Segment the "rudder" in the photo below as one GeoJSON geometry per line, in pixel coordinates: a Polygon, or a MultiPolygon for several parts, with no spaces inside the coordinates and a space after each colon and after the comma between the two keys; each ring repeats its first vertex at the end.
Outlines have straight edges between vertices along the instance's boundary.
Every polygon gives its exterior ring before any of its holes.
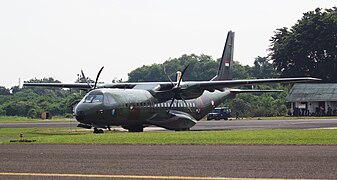
{"type": "Polygon", "coordinates": [[[232,70],[233,60],[234,42],[234,37],[235,33],[231,31],[229,31],[227,35],[227,37],[223,52],[220,62],[219,68],[217,74],[211,81],[230,80],[232,79],[232,70]]]}

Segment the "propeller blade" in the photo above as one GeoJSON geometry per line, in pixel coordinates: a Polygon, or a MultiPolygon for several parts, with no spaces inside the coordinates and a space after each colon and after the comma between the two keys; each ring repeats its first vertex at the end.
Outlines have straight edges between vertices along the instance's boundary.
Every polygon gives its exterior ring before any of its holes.
{"type": "Polygon", "coordinates": [[[179,97],[182,99],[186,106],[189,110],[192,114],[192,111],[188,105],[185,99],[181,96],[179,97]]]}
{"type": "Polygon", "coordinates": [[[169,111],[170,110],[174,102],[175,98],[176,97],[173,97],[169,107],[169,111]]]}
{"type": "Polygon", "coordinates": [[[81,70],[82,77],[83,77],[88,85],[89,87],[90,85],[91,89],[93,88],[88,81],[88,80],[84,74],[83,70],[81,70]]]}
{"type": "Polygon", "coordinates": [[[177,87],[179,87],[185,72],[189,66],[189,63],[184,69],[178,83],[177,87]]]}
{"type": "Polygon", "coordinates": [[[94,84],[94,89],[96,89],[97,83],[100,75],[104,67],[105,66],[103,66],[98,73],[96,77],[95,86],[94,84]]]}
{"type": "Polygon", "coordinates": [[[164,64],[163,63],[163,67],[164,73],[168,78],[170,81],[173,87],[173,85],[174,85],[172,80],[171,79],[168,75],[166,71],[166,68],[164,64]]]}

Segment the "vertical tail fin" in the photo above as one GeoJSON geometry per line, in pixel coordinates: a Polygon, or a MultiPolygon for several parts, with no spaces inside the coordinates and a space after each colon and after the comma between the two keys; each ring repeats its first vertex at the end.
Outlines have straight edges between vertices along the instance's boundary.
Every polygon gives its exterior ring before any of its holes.
{"type": "Polygon", "coordinates": [[[217,74],[211,81],[230,80],[232,79],[232,70],[233,60],[234,42],[234,37],[235,33],[231,31],[229,31],[227,35],[227,37],[225,45],[219,67],[217,74]]]}

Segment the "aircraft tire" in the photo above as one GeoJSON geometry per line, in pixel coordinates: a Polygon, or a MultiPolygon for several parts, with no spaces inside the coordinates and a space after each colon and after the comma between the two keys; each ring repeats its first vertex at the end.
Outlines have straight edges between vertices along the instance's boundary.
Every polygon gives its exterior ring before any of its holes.
{"type": "Polygon", "coordinates": [[[104,131],[102,129],[94,128],[94,133],[97,134],[104,133],[104,131]]]}
{"type": "Polygon", "coordinates": [[[129,132],[143,132],[143,128],[144,130],[143,126],[129,126],[128,129],[129,132]]]}

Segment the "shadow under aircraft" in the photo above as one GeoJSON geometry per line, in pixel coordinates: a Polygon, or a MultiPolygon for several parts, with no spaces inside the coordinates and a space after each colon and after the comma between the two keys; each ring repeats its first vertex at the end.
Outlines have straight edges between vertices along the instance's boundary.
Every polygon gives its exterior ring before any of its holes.
{"type": "Polygon", "coordinates": [[[174,83],[168,76],[169,82],[147,82],[98,84],[97,82],[103,68],[103,66],[97,75],[95,83],[24,83],[24,86],[58,87],[65,88],[76,88],[89,91],[74,109],[74,115],[79,123],[78,127],[89,128],[94,128],[94,133],[103,133],[102,127],[110,129],[110,126],[121,126],[131,132],[142,132],[144,128],[152,125],[162,127],[171,130],[188,130],[193,126],[208,113],[218,106],[227,98],[233,97],[239,93],[270,92],[280,92],[277,90],[247,90],[237,89],[237,87],[251,85],[277,83],[289,83],[315,81],[320,79],[308,77],[288,78],[262,79],[236,80],[232,80],[232,73],[234,42],[234,32],[229,31],[227,37],[225,45],[217,74],[209,81],[182,81],[184,74],[187,70],[188,66],[183,70],[180,77],[174,83]]]}

